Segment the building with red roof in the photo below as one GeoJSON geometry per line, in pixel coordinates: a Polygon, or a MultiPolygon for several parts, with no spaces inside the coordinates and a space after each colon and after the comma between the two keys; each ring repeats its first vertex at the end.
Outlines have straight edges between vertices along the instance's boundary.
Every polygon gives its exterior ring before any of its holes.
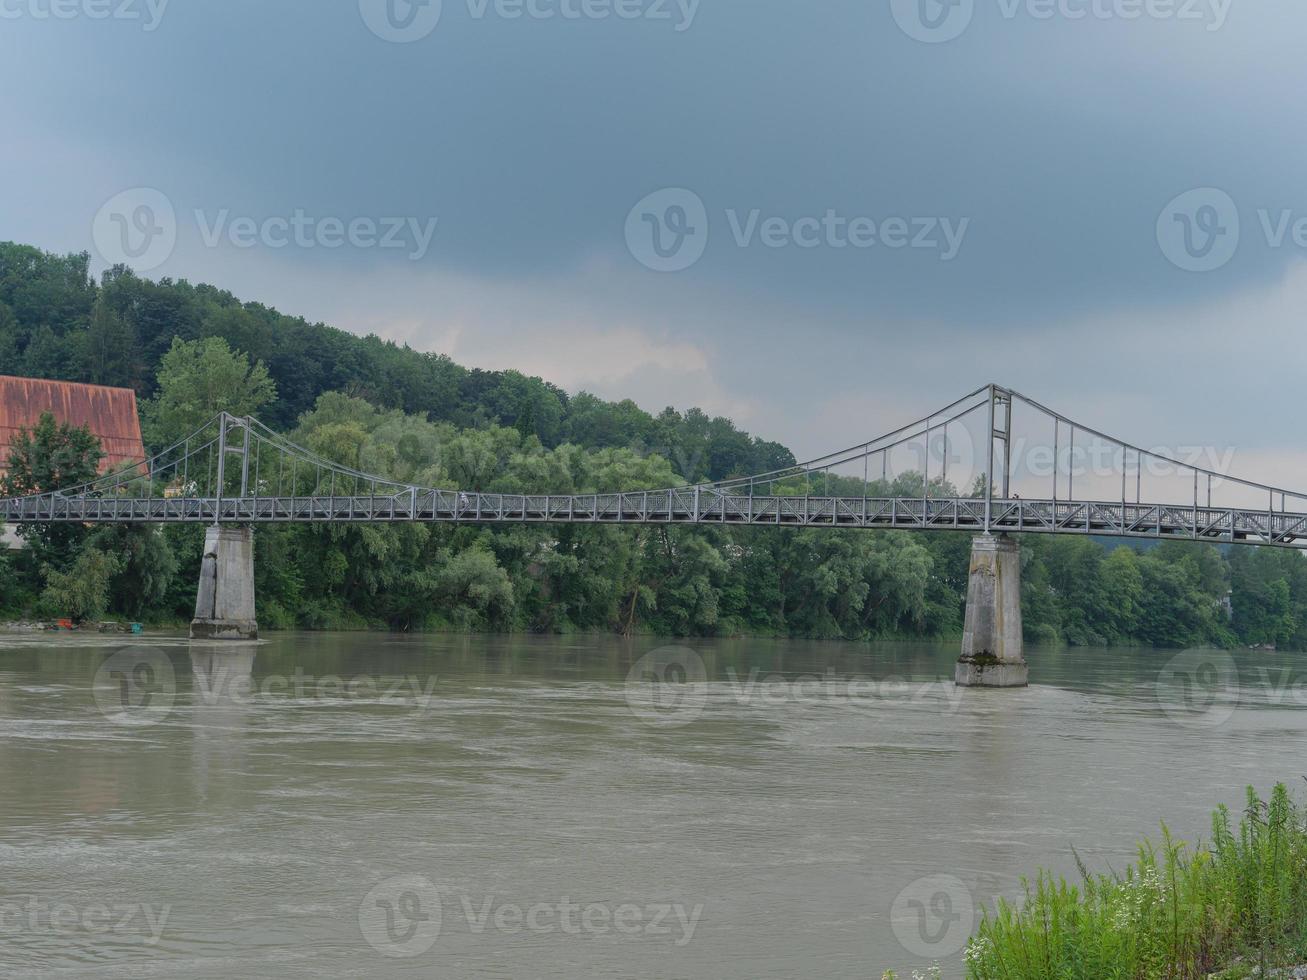
{"type": "Polygon", "coordinates": [[[44,412],[49,412],[60,422],[79,427],[86,426],[99,440],[105,455],[101,463],[101,472],[127,464],[142,462],[145,458],[134,390],[97,385],[0,375],[0,475],[5,471],[11,445],[21,429],[30,430],[36,426],[44,412]]]}

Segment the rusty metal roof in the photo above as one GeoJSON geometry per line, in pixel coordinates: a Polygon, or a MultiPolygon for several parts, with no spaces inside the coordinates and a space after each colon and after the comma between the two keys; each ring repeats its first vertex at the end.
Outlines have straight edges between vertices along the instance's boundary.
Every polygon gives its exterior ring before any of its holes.
{"type": "Polygon", "coordinates": [[[101,472],[123,464],[143,461],[145,457],[134,390],[96,385],[0,375],[0,473],[5,469],[10,445],[20,428],[33,429],[44,412],[51,412],[58,421],[89,428],[100,440],[105,457],[101,464],[101,472]]]}

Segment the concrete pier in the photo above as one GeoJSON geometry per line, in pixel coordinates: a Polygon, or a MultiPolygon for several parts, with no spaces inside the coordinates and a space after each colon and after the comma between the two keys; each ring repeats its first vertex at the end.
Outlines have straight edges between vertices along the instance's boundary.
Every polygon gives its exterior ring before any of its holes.
{"type": "Polygon", "coordinates": [[[962,651],[956,670],[956,683],[960,686],[991,687],[1023,687],[1028,685],[1028,667],[1024,658],[1021,609],[1020,551],[1017,541],[1004,535],[985,534],[975,538],[972,545],[962,651]]]}
{"type": "Polygon", "coordinates": [[[194,619],[191,624],[190,635],[193,639],[255,640],[258,635],[255,607],[253,529],[248,527],[211,526],[207,529],[194,619]]]}

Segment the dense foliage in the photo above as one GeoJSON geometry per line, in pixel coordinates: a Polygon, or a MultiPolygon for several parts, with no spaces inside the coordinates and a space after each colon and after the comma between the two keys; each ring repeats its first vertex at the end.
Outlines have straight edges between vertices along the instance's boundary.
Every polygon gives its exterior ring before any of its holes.
{"type": "MultiPolygon", "coordinates": [[[[694,409],[650,415],[631,402],[610,403],[513,372],[466,370],[446,358],[292,318],[206,285],[140,279],[123,267],[93,281],[85,255],[56,256],[25,246],[0,243],[0,372],[135,387],[148,444],[156,450],[223,409],[258,416],[327,458],[406,482],[491,491],[589,492],[652,488],[773,470],[793,464],[791,452],[694,409]]],[[[760,634],[832,638],[951,635],[961,630],[970,537],[961,534],[849,533],[788,529],[565,526],[493,528],[398,525],[261,527],[256,536],[259,618],[266,627],[388,626],[396,629],[608,630],[686,635],[760,634]]],[[[1307,646],[1307,562],[1297,553],[1169,543],[1147,550],[1109,549],[1089,538],[1024,539],[1024,623],[1031,639],[1076,644],[1227,645],[1236,642],[1307,646]]],[[[183,619],[191,614],[202,536],[198,527],[33,529],[28,550],[0,555],[0,612],[183,619]]],[[[26,493],[95,470],[95,440],[48,420],[15,448],[4,493],[26,493]]],[[[921,495],[921,477],[909,474],[869,492],[921,495]]],[[[954,489],[932,480],[932,493],[953,494],[954,489]]]]}
{"type": "Polygon", "coordinates": [[[1307,818],[1280,784],[1266,803],[1249,788],[1246,808],[1237,829],[1224,806],[1213,815],[1211,842],[1194,847],[1173,839],[1164,826],[1161,845],[1142,844],[1137,864],[1121,874],[1092,875],[1082,868],[1083,882],[1077,886],[1041,873],[1019,908],[1002,901],[987,915],[967,950],[968,976],[976,980],[1039,976],[1091,980],[1180,980],[1206,978],[1222,967],[1221,980],[1268,975],[1268,968],[1301,962],[1307,951],[1307,818]]]}

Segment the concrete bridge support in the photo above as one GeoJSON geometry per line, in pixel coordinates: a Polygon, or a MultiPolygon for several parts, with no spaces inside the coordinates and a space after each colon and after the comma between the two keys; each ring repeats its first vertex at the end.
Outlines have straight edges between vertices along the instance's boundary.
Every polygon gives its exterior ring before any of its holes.
{"type": "Polygon", "coordinates": [[[197,598],[195,617],[191,623],[190,636],[194,639],[255,640],[258,635],[255,607],[253,528],[246,527],[212,526],[207,528],[197,598]]]}
{"type": "Polygon", "coordinates": [[[961,657],[956,668],[956,683],[960,686],[991,687],[1023,687],[1028,685],[1028,667],[1024,658],[1021,608],[1020,551],[1017,541],[1005,535],[984,534],[973,539],[961,657]]]}

